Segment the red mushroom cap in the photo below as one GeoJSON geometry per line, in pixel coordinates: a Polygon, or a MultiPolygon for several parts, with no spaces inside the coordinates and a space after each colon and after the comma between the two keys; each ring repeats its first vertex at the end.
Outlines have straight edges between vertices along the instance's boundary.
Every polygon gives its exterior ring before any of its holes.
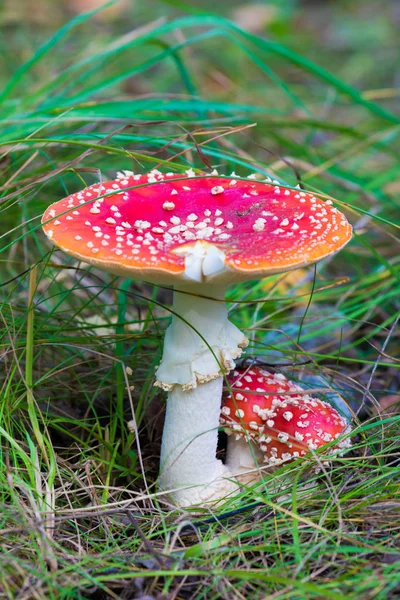
{"type": "MultiPolygon", "coordinates": [[[[273,374],[258,367],[235,370],[229,378],[233,391],[225,400],[221,413],[221,424],[226,427],[228,433],[233,432],[239,435],[245,431],[256,442],[264,453],[265,462],[275,465],[304,455],[338,438],[348,429],[348,423],[331,405],[308,395],[302,388],[288,380],[281,374],[273,374]]],[[[350,446],[349,438],[341,441],[335,451],[350,446]]]]}
{"type": "Polygon", "coordinates": [[[309,193],[251,179],[243,180],[232,177],[203,176],[197,178],[191,169],[183,176],[154,170],[145,175],[120,174],[116,180],[92,185],[81,191],[53,204],[45,212],[42,219],[44,232],[60,248],[79,259],[117,274],[164,283],[171,283],[171,277],[188,282],[188,261],[192,255],[205,256],[211,250],[211,260],[204,262],[197,280],[221,283],[259,278],[313,263],[337,251],[350,240],[352,229],[344,216],[329,201],[324,202],[309,193]]]}

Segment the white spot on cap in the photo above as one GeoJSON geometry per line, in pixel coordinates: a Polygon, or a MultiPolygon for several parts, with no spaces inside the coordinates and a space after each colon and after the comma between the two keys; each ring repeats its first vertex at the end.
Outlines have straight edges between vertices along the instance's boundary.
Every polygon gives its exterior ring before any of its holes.
{"type": "Polygon", "coordinates": [[[266,220],[263,218],[258,218],[253,225],[253,230],[256,231],[263,231],[264,229],[266,220]]]}
{"type": "Polygon", "coordinates": [[[175,209],[175,204],[173,202],[167,201],[163,203],[162,208],[166,210],[170,211],[175,209]]]}
{"type": "Polygon", "coordinates": [[[134,224],[135,229],[136,228],[145,229],[150,227],[151,225],[151,223],[147,221],[141,220],[136,220],[134,224]]]}
{"type": "Polygon", "coordinates": [[[223,186],[216,186],[211,189],[211,194],[213,195],[217,195],[225,192],[223,186]]]}

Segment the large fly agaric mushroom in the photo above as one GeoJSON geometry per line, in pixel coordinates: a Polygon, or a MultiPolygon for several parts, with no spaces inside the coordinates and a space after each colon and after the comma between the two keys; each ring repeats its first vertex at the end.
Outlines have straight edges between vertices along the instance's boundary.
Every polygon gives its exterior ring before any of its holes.
{"type": "Polygon", "coordinates": [[[264,466],[273,467],[302,456],[340,438],[337,444],[329,447],[328,454],[336,453],[350,446],[350,439],[342,436],[350,431],[349,425],[336,409],[328,403],[312,397],[298,385],[290,381],[282,374],[269,372],[257,366],[249,368],[235,369],[229,379],[232,391],[226,398],[221,409],[221,423],[228,434],[227,467],[243,482],[255,480],[264,466]]]}
{"type": "Polygon", "coordinates": [[[161,453],[160,485],[178,505],[191,505],[222,497],[235,488],[229,469],[216,459],[216,452],[223,374],[230,372],[248,340],[229,320],[224,298],[227,286],[231,283],[260,278],[311,264],[340,250],[351,238],[351,227],[344,216],[329,201],[323,202],[310,193],[280,187],[274,183],[257,181],[253,178],[221,177],[215,172],[207,176],[197,176],[190,168],[184,176],[155,170],[143,176],[123,171],[114,181],[95,184],[50,206],[43,215],[42,223],[46,236],[64,251],[88,263],[125,277],[174,286],[173,318],[165,337],[162,361],[156,373],[157,385],[168,391],[168,398],[161,453]]]}

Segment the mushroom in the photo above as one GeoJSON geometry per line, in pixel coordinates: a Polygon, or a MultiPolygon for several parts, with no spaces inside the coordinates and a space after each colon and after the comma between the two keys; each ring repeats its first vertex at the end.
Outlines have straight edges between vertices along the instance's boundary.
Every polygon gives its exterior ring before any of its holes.
{"type": "Polygon", "coordinates": [[[221,177],[214,171],[211,175],[196,176],[190,168],[184,175],[152,171],[144,176],[122,171],[115,180],[95,184],[50,206],[43,215],[43,229],[49,239],[64,251],[87,263],[126,277],[175,286],[172,321],[166,333],[162,360],[156,372],[156,385],[169,392],[161,451],[160,488],[169,492],[175,503],[182,506],[197,504],[220,498],[236,488],[229,469],[216,458],[216,453],[223,375],[234,368],[234,359],[239,358],[248,340],[229,320],[224,298],[227,286],[231,283],[260,278],[313,263],[336,252],[351,239],[351,227],[344,216],[329,201],[323,202],[310,193],[284,188],[274,183],[257,181],[252,178],[221,177]]]}
{"type": "Polygon", "coordinates": [[[350,431],[350,426],[337,410],[328,403],[312,397],[298,385],[288,380],[283,374],[270,372],[255,365],[254,367],[234,370],[230,378],[232,391],[224,401],[221,411],[221,423],[229,435],[228,442],[226,465],[237,478],[246,483],[258,479],[262,467],[274,467],[283,463],[303,456],[339,438],[339,442],[328,449],[328,454],[335,454],[350,446],[350,438],[342,437],[350,431]]]}

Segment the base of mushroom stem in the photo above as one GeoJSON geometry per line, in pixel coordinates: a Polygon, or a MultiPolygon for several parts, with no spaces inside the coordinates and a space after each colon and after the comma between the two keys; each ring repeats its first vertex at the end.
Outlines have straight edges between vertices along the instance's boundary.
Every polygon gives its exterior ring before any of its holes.
{"type": "Polygon", "coordinates": [[[240,492],[241,485],[230,472],[228,468],[219,460],[219,475],[215,480],[211,481],[205,485],[192,486],[175,490],[165,491],[165,499],[169,499],[171,503],[181,508],[205,508],[216,507],[221,505],[230,497],[240,492]]]}

